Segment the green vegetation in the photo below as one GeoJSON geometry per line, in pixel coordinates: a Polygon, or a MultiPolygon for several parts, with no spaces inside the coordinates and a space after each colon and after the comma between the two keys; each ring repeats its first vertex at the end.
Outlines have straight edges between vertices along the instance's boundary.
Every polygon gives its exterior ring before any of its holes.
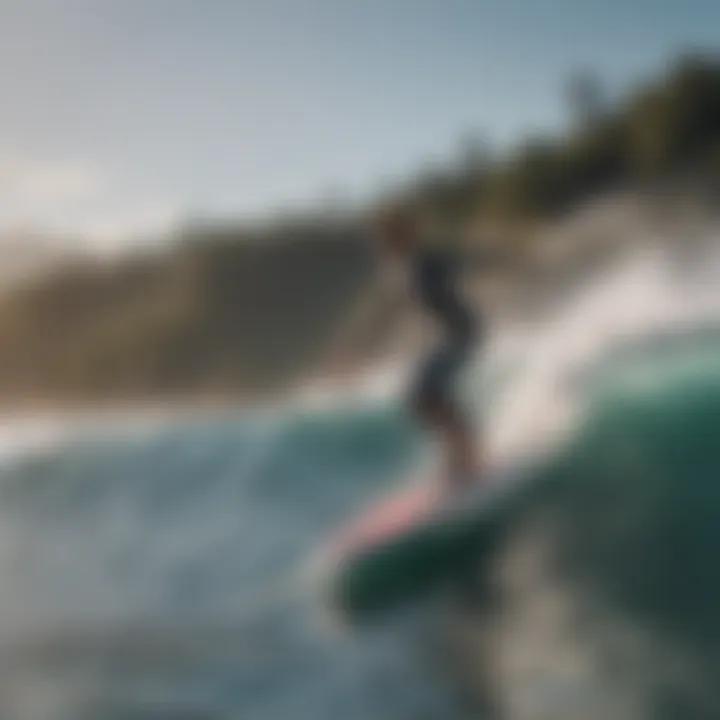
{"type": "MultiPolygon", "coordinates": [[[[74,264],[12,290],[0,301],[0,400],[11,403],[29,399],[67,401],[241,395],[285,388],[333,358],[357,362],[397,329],[397,312],[383,314],[372,342],[348,337],[348,320],[373,288],[374,265],[358,219],[286,221],[263,229],[206,226],[187,231],[164,253],[123,259],[111,264],[74,264]],[[345,352],[337,347],[339,335],[344,336],[345,352]]],[[[684,58],[658,82],[642,87],[622,102],[608,107],[591,75],[580,78],[570,87],[575,120],[564,137],[532,139],[509,157],[497,159],[480,143],[467,141],[461,160],[452,168],[416,177],[401,194],[410,206],[474,224],[529,224],[553,220],[595,194],[688,175],[717,178],[720,173],[720,62],[709,58],[684,58]]]]}
{"type": "Polygon", "coordinates": [[[585,75],[570,85],[572,108],[576,121],[564,137],[531,139],[509,157],[493,162],[484,161],[488,154],[480,153],[481,161],[477,162],[477,147],[472,145],[467,149],[472,155],[457,167],[421,180],[416,184],[426,192],[410,196],[410,201],[433,202],[438,210],[455,216],[459,213],[474,218],[513,222],[551,219],[567,211],[583,200],[600,192],[665,179],[670,175],[693,173],[720,175],[720,61],[712,58],[688,56],[682,59],[658,81],[639,88],[626,100],[615,107],[606,107],[598,82],[585,75]]]}

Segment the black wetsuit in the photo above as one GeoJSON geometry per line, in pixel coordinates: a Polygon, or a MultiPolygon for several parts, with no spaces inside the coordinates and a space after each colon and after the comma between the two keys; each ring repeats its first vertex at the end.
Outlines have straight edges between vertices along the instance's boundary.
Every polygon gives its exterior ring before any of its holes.
{"type": "Polygon", "coordinates": [[[416,258],[413,266],[415,287],[423,308],[439,322],[444,334],[443,341],[422,363],[412,390],[413,402],[440,404],[444,407],[454,407],[453,388],[456,375],[468,358],[477,336],[477,325],[472,313],[458,293],[458,279],[460,258],[457,253],[443,249],[433,249],[420,252],[416,258]]]}

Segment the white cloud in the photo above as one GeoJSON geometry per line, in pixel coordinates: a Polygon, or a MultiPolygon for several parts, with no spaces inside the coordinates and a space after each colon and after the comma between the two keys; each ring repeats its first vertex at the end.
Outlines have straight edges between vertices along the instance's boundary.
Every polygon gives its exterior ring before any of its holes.
{"type": "Polygon", "coordinates": [[[173,229],[178,226],[182,218],[182,212],[172,203],[159,201],[154,203],[145,203],[126,212],[112,211],[105,211],[88,218],[80,224],[79,230],[84,240],[91,249],[103,252],[112,252],[146,244],[151,241],[156,244],[167,239],[173,229]]]}
{"type": "Polygon", "coordinates": [[[172,202],[155,198],[128,199],[122,197],[108,175],[95,164],[84,160],[68,158],[46,159],[4,150],[0,147],[0,234],[21,230],[27,230],[54,235],[59,243],[74,242],[101,252],[114,251],[153,239],[163,239],[177,223],[181,216],[180,209],[172,202]]]}
{"type": "Polygon", "coordinates": [[[24,209],[40,211],[57,206],[59,203],[85,201],[98,197],[107,187],[107,180],[97,167],[87,161],[72,159],[45,160],[13,153],[0,153],[0,198],[4,212],[6,206],[16,211],[24,209]]]}

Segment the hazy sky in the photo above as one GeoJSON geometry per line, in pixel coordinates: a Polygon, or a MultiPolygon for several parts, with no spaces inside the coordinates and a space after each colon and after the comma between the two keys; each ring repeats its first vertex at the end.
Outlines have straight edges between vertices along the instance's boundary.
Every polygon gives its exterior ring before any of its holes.
{"type": "Polygon", "coordinates": [[[611,89],[620,89],[658,69],[680,49],[720,47],[720,0],[0,0],[0,227],[26,222],[63,229],[84,229],[98,234],[161,227],[176,216],[253,213],[308,202],[336,186],[351,192],[364,191],[388,176],[401,175],[426,160],[448,155],[468,129],[482,130],[490,140],[505,144],[534,129],[552,129],[564,120],[562,84],[574,68],[595,68],[611,89]]]}

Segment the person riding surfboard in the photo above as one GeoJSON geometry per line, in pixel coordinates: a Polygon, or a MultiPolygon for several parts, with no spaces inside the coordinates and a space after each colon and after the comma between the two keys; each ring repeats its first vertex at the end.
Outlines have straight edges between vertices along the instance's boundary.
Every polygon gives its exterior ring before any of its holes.
{"type": "Polygon", "coordinates": [[[446,485],[452,490],[467,487],[480,477],[482,465],[471,418],[458,401],[455,394],[455,384],[458,375],[468,360],[481,334],[481,326],[459,289],[459,274],[463,254],[452,246],[424,233],[418,221],[410,212],[396,207],[382,209],[374,218],[374,235],[385,257],[402,264],[409,273],[412,290],[422,310],[436,321],[442,331],[441,340],[422,361],[411,385],[409,404],[412,415],[424,426],[441,438],[446,457],[446,485]]]}

